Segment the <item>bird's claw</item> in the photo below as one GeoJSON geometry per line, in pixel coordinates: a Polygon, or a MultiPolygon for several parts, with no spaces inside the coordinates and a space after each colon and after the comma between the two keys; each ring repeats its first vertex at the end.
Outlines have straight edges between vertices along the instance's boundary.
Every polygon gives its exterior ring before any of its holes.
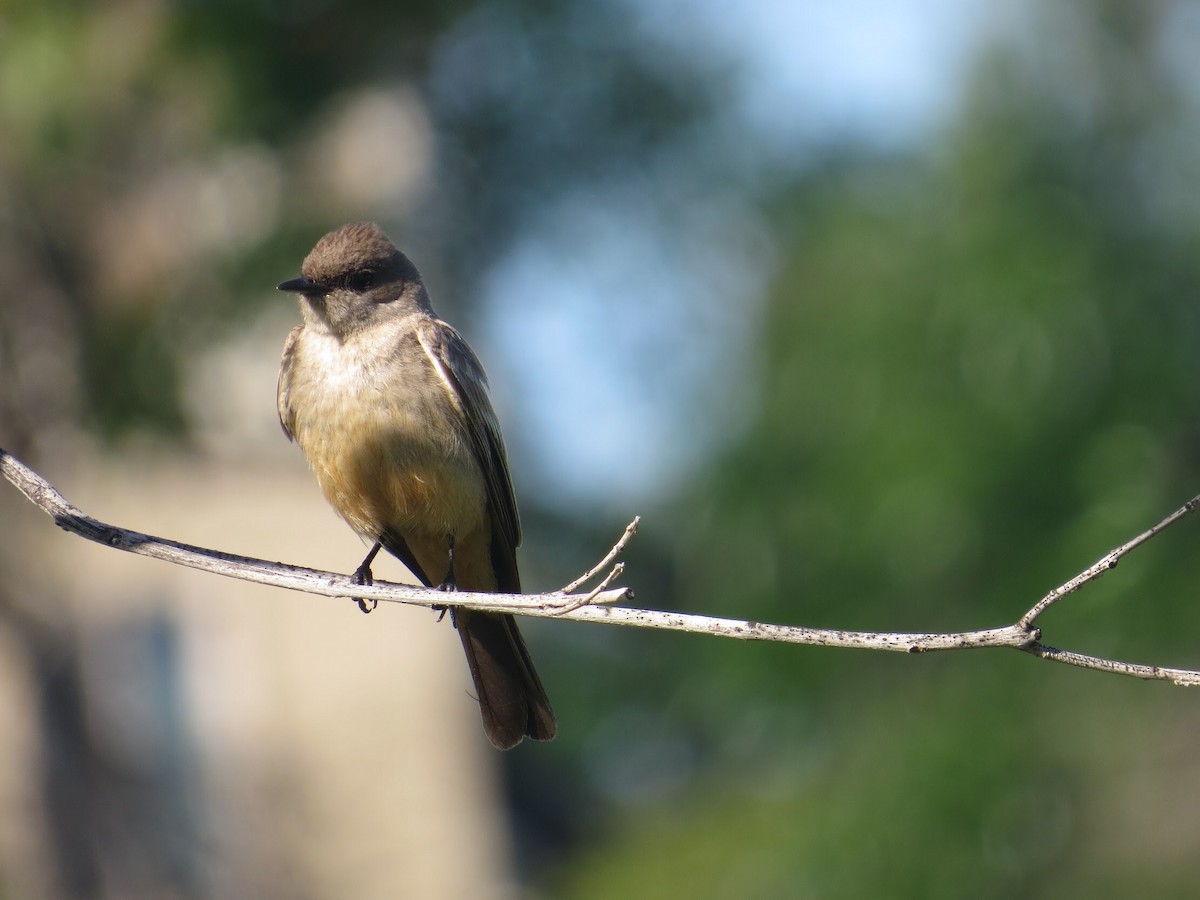
{"type": "MultiPolygon", "coordinates": [[[[364,562],[353,574],[352,578],[356,584],[361,585],[372,586],[374,582],[372,569],[368,563],[364,562]]],[[[364,613],[370,613],[377,607],[378,603],[377,599],[360,598],[355,598],[360,610],[364,613]]]]}

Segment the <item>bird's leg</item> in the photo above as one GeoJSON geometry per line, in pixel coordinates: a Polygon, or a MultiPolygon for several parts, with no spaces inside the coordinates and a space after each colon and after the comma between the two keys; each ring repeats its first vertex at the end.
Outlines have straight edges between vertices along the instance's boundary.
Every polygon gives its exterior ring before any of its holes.
{"type": "Polygon", "coordinates": [[[445,591],[457,591],[457,584],[454,567],[455,557],[455,535],[450,533],[448,543],[448,552],[449,560],[447,573],[439,589],[445,591]]]}
{"type": "MultiPolygon", "coordinates": [[[[352,576],[356,584],[363,585],[373,585],[373,574],[371,565],[381,548],[381,544],[377,540],[362,563],[355,571],[352,576]]],[[[376,608],[378,601],[374,599],[356,598],[360,610],[365,613],[369,613],[376,608]]]]}
{"type": "MultiPolygon", "coordinates": [[[[448,542],[448,548],[449,562],[446,576],[438,589],[445,592],[455,592],[458,588],[454,570],[455,536],[451,532],[448,542]]],[[[432,608],[440,613],[438,622],[442,621],[449,607],[439,605],[432,608]]],[[[451,609],[452,624],[454,622],[454,615],[451,609]]]]}

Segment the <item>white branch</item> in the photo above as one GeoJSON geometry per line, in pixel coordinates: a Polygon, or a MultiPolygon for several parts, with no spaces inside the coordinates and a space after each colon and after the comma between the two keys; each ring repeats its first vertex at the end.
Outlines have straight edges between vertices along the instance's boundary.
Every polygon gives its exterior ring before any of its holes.
{"type": "MultiPolygon", "coordinates": [[[[740,639],[913,653],[997,647],[1014,648],[1051,661],[1144,679],[1169,681],[1181,685],[1200,685],[1200,671],[1135,664],[1061,650],[1042,643],[1040,630],[1032,623],[1053,604],[1116,566],[1123,557],[1200,506],[1199,495],[1152,528],[1102,557],[1097,563],[1048,593],[1014,624],[990,629],[953,633],[860,632],[810,628],[618,606],[634,598],[631,589],[608,587],[623,572],[623,563],[616,563],[594,590],[582,596],[574,593],[610,566],[636,532],[639,520],[635,519],[605,557],[588,572],[559,591],[525,595],[454,592],[452,605],[497,612],[697,633],[740,639]]],[[[46,480],[0,448],[0,473],[63,529],[108,546],[225,576],[325,596],[395,602],[431,607],[446,605],[447,593],[433,589],[381,581],[361,586],[350,576],[230,554],[168,540],[99,522],[72,505],[46,480]]]]}
{"type": "Polygon", "coordinates": [[[1084,585],[1115,568],[1125,556],[1195,510],[1200,504],[1200,494],[1148,530],[1106,554],[1090,567],[1051,591],[1023,615],[1018,623],[1027,627],[1032,626],[1033,622],[1047,610],[1065,596],[1076,591],[1084,585]]]}

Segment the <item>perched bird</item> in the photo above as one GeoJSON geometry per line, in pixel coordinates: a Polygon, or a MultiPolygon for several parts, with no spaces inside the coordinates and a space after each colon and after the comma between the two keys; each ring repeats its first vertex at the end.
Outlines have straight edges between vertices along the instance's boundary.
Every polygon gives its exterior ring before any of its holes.
{"type": "MultiPolygon", "coordinates": [[[[304,260],[300,276],[277,286],[299,296],[303,322],[291,331],[284,347],[278,384],[278,412],[283,430],[303,451],[328,502],[373,548],[355,574],[361,583],[371,583],[370,565],[381,547],[400,559],[424,585],[484,592],[520,593],[521,587],[515,552],[522,535],[500,427],[487,393],[487,379],[479,359],[456,330],[436,316],[420,274],[376,224],[358,222],[324,235],[304,260]]],[[[513,617],[450,606],[476,689],[487,736],[498,749],[512,748],[526,738],[552,740],[557,729],[554,714],[513,617]]]]}

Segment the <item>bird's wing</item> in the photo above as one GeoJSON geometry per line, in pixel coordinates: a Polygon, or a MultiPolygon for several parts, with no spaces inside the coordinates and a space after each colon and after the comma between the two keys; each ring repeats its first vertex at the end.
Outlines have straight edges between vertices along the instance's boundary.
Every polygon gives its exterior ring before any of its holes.
{"type": "Polygon", "coordinates": [[[487,393],[487,377],[480,362],[465,340],[447,323],[431,318],[421,319],[417,329],[418,339],[461,414],[486,483],[494,537],[500,539],[507,551],[503,560],[494,559],[501,591],[519,591],[519,580],[516,575],[515,550],[521,539],[520,523],[503,440],[498,420],[487,393]]]}
{"type": "Polygon", "coordinates": [[[289,395],[295,350],[299,336],[304,327],[302,323],[294,327],[289,334],[284,345],[277,387],[277,406],[280,424],[285,435],[290,440],[294,440],[294,415],[289,402],[289,395]]]}

